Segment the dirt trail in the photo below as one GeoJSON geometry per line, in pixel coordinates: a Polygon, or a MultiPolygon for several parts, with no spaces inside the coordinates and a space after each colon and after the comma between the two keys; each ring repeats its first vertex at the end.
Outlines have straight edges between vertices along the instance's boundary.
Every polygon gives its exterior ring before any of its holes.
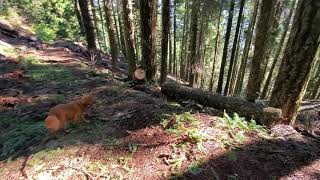
{"type": "Polygon", "coordinates": [[[246,132],[246,139],[241,144],[233,145],[239,140],[232,133],[229,126],[222,124],[221,118],[198,112],[191,107],[187,108],[166,99],[155,86],[147,86],[149,91],[140,91],[129,87],[129,83],[119,80],[126,75],[120,70],[111,69],[106,59],[104,65],[94,69],[89,66],[90,61],[61,47],[46,47],[38,50],[25,44],[14,44],[14,40],[0,35],[1,41],[11,44],[14,56],[0,55],[0,153],[0,179],[41,179],[53,177],[57,179],[165,179],[172,177],[183,177],[189,179],[320,179],[320,143],[313,138],[301,135],[288,126],[280,126],[269,131],[277,138],[266,139],[246,132]],[[57,104],[67,102],[82,95],[89,93],[95,96],[96,102],[92,109],[87,112],[86,117],[90,122],[78,125],[69,125],[71,132],[67,134],[59,133],[57,140],[51,140],[42,145],[38,145],[48,133],[43,125],[43,121],[49,108],[57,104]],[[192,130],[178,136],[165,130],[161,124],[164,115],[169,116],[169,120],[177,121],[185,116],[198,123],[192,130]],[[198,138],[196,132],[201,132],[202,136],[200,145],[191,142],[190,137],[198,138]],[[194,136],[190,136],[189,132],[194,132],[194,136]]]}

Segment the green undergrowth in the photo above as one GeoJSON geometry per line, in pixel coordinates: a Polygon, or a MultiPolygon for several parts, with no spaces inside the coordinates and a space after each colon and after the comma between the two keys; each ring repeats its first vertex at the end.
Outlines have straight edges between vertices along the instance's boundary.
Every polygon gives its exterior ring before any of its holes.
{"type": "MultiPolygon", "coordinates": [[[[232,161],[238,161],[237,152],[236,154],[238,148],[251,138],[259,137],[264,138],[269,138],[266,128],[256,123],[256,121],[252,119],[249,121],[235,113],[231,117],[226,113],[221,117],[216,118],[212,123],[212,125],[205,128],[201,127],[200,120],[193,115],[189,111],[181,114],[165,115],[163,116],[161,124],[167,133],[171,133],[179,137],[179,139],[183,139],[183,143],[172,144],[173,151],[172,156],[167,162],[171,165],[172,179],[181,178],[182,174],[182,164],[185,162],[186,158],[181,151],[188,151],[186,144],[188,143],[197,145],[198,149],[203,152],[206,152],[206,150],[204,142],[209,141],[213,141],[223,148],[227,148],[231,150],[225,156],[232,161]]],[[[203,161],[199,160],[196,160],[188,166],[187,171],[195,176],[202,171],[201,165],[203,161]]]]}
{"type": "Polygon", "coordinates": [[[27,76],[31,81],[36,82],[50,83],[55,82],[64,82],[62,83],[72,82],[74,79],[70,70],[66,68],[62,65],[50,65],[44,64],[38,59],[32,56],[28,56],[21,61],[21,67],[27,71],[27,76]]]}
{"type": "Polygon", "coordinates": [[[205,134],[198,129],[199,122],[197,118],[193,116],[190,112],[186,112],[180,115],[174,114],[172,116],[164,115],[167,117],[164,117],[161,123],[164,128],[165,128],[167,132],[175,134],[177,136],[184,136],[185,141],[197,145],[199,149],[202,149],[202,144],[204,135],[205,134]]]}
{"type": "Polygon", "coordinates": [[[217,124],[216,124],[214,128],[219,130],[214,138],[214,139],[222,144],[222,146],[229,147],[237,146],[242,144],[251,137],[255,137],[256,136],[264,138],[269,138],[269,136],[265,127],[257,124],[255,120],[251,119],[250,121],[247,120],[243,117],[241,117],[236,113],[235,112],[231,118],[227,113],[224,113],[223,118],[219,118],[219,120],[217,124]]]}

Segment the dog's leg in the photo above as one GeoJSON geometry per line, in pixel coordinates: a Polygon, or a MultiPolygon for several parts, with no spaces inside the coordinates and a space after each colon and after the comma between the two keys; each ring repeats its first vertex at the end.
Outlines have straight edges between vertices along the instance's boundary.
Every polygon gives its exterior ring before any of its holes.
{"type": "Polygon", "coordinates": [[[58,132],[55,130],[50,130],[50,138],[53,140],[57,139],[56,133],[58,132]]]}
{"type": "Polygon", "coordinates": [[[81,116],[82,121],[86,122],[84,123],[88,123],[91,122],[86,119],[85,118],[83,113],[81,116]]]}
{"type": "Polygon", "coordinates": [[[64,133],[69,133],[70,132],[67,128],[67,122],[65,120],[63,124],[63,129],[64,133]]]}

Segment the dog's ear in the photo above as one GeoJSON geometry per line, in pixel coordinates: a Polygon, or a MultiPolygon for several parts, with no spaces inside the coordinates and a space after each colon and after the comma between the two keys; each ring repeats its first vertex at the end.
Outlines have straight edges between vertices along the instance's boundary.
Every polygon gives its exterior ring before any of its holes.
{"type": "Polygon", "coordinates": [[[93,104],[94,102],[94,100],[92,96],[90,95],[86,95],[82,97],[82,101],[86,103],[87,104],[93,104]]]}

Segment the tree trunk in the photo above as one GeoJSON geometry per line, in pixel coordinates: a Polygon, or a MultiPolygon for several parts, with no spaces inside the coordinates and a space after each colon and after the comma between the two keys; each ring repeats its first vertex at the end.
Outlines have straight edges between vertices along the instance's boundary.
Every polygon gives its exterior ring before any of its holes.
{"type": "Polygon", "coordinates": [[[174,24],[173,22],[173,37],[174,41],[173,48],[173,56],[174,68],[173,66],[174,72],[174,76],[177,77],[177,65],[176,50],[176,40],[177,42],[176,37],[176,0],[174,0],[174,6],[173,11],[174,9],[173,15],[174,19],[173,20],[174,24]]]}
{"type": "Polygon", "coordinates": [[[161,69],[160,82],[161,84],[165,82],[166,81],[167,73],[167,67],[168,49],[168,36],[170,32],[170,0],[163,0],[162,9],[162,31],[161,50],[161,69]]]}
{"type": "Polygon", "coordinates": [[[114,65],[115,65],[118,58],[119,52],[118,47],[118,43],[116,37],[116,31],[114,22],[112,18],[112,1],[110,0],[105,0],[104,8],[105,10],[105,15],[106,23],[108,34],[111,49],[112,63],[114,65]]]}
{"type": "Polygon", "coordinates": [[[235,33],[233,45],[231,53],[230,62],[227,78],[227,79],[224,90],[224,94],[225,96],[228,95],[230,83],[231,76],[234,68],[233,65],[234,65],[234,61],[238,60],[236,59],[235,58],[235,54],[237,46],[238,42],[237,44],[240,28],[241,22],[243,10],[245,2],[245,0],[241,0],[240,4],[240,8],[239,12],[238,17],[236,28],[236,32],[235,33]]]}
{"type": "Polygon", "coordinates": [[[217,54],[219,42],[220,25],[221,18],[222,12],[222,0],[220,0],[220,6],[219,15],[218,24],[215,40],[214,56],[213,58],[212,71],[210,81],[209,87],[209,91],[213,91],[214,78],[215,72],[215,67],[217,54]]]}
{"type": "Polygon", "coordinates": [[[206,60],[206,47],[207,49],[206,41],[208,30],[209,18],[208,9],[203,5],[202,15],[201,20],[201,27],[199,33],[199,38],[198,46],[199,44],[198,56],[197,54],[199,61],[200,61],[199,66],[197,73],[199,77],[197,80],[197,81],[201,88],[203,88],[204,84],[204,79],[206,60]]]}
{"type": "Polygon", "coordinates": [[[99,38],[100,33],[98,27],[98,23],[96,13],[95,4],[94,6],[94,1],[92,0],[90,0],[90,2],[92,17],[93,21],[92,21],[93,23],[96,35],[97,43],[98,41],[98,48],[101,49],[101,45],[100,36],[99,38]]]}
{"type": "Polygon", "coordinates": [[[80,10],[79,9],[78,0],[74,0],[74,8],[78,22],[79,23],[80,31],[81,35],[85,35],[85,29],[83,23],[83,21],[80,10]]]}
{"type": "MultiPolygon", "coordinates": [[[[310,96],[311,99],[315,99],[318,93],[320,85],[320,63],[316,73],[315,78],[318,78],[314,80],[316,80],[316,81],[312,89],[310,96]]],[[[319,54],[318,52],[318,60],[316,61],[319,61],[320,57],[320,50],[318,50],[319,54]]]]}
{"type": "Polygon", "coordinates": [[[254,9],[249,26],[247,30],[246,37],[245,45],[242,56],[241,60],[239,74],[238,72],[235,88],[235,95],[240,95],[241,91],[242,91],[244,75],[245,75],[248,57],[251,45],[255,24],[257,17],[259,5],[259,0],[256,0],[254,9]]]}
{"type": "Polygon", "coordinates": [[[186,75],[186,62],[185,53],[187,38],[188,37],[186,32],[188,27],[188,19],[189,9],[188,0],[186,0],[185,5],[185,7],[186,11],[184,15],[183,26],[183,32],[181,45],[180,60],[180,77],[181,79],[185,79],[186,75]]]}
{"type": "Polygon", "coordinates": [[[314,65],[316,52],[319,46],[320,28],[320,4],[318,0],[301,0],[298,5],[294,18],[292,27],[282,61],[280,66],[280,70],[276,79],[275,85],[271,97],[270,104],[274,107],[282,108],[283,117],[288,120],[292,124],[294,124],[302,98],[303,98],[310,77],[310,73],[314,65]]]}
{"type": "Polygon", "coordinates": [[[170,98],[172,98],[180,101],[183,100],[194,100],[198,103],[202,104],[203,106],[207,106],[222,110],[226,110],[229,113],[233,113],[235,112],[250,119],[253,118],[261,123],[265,125],[270,125],[274,122],[279,120],[282,116],[281,110],[274,108],[265,106],[262,104],[257,104],[240,99],[241,98],[223,96],[217,93],[211,93],[211,92],[199,89],[182,86],[175,83],[166,83],[161,86],[161,92],[170,98]]]}
{"type": "Polygon", "coordinates": [[[260,16],[258,17],[255,44],[254,53],[250,70],[250,73],[247,88],[247,95],[246,99],[251,102],[254,102],[258,97],[260,93],[261,85],[263,78],[263,70],[265,66],[265,57],[268,34],[271,23],[272,16],[271,12],[274,5],[275,0],[262,0],[260,16]]]}
{"type": "Polygon", "coordinates": [[[231,0],[230,8],[229,11],[229,15],[227,24],[227,28],[225,37],[225,41],[223,50],[223,54],[221,64],[219,76],[219,79],[217,88],[216,92],[218,93],[222,93],[223,82],[224,76],[224,72],[226,64],[226,60],[228,51],[228,48],[230,36],[232,25],[233,18],[233,14],[235,2],[235,0],[231,0]]]}
{"type": "Polygon", "coordinates": [[[293,1],[291,6],[289,14],[286,20],[285,19],[284,27],[284,31],[281,37],[281,39],[274,58],[268,75],[263,90],[262,89],[261,99],[265,99],[267,96],[267,95],[272,78],[273,72],[276,65],[278,61],[282,48],[283,47],[284,47],[285,38],[286,38],[290,23],[291,17],[292,17],[295,5],[295,1],[293,1]]]}
{"type": "Polygon", "coordinates": [[[106,46],[107,42],[106,44],[105,32],[105,29],[103,21],[104,23],[104,21],[102,13],[102,9],[101,7],[100,0],[98,0],[99,13],[101,24],[102,31],[103,43],[102,50],[106,50],[107,49],[106,46]]]}
{"type": "Polygon", "coordinates": [[[118,21],[118,25],[120,33],[120,39],[121,49],[122,53],[126,59],[128,59],[126,53],[126,48],[124,34],[122,19],[121,15],[120,15],[121,13],[119,11],[120,7],[119,9],[120,5],[120,1],[118,0],[117,3],[117,9],[118,21]]]}
{"type": "Polygon", "coordinates": [[[234,66],[231,77],[231,79],[229,87],[229,94],[232,96],[234,96],[234,92],[236,83],[236,75],[238,74],[239,68],[239,64],[237,59],[239,58],[239,54],[241,38],[241,35],[243,31],[243,25],[244,13],[242,16],[240,31],[237,42],[237,46],[235,56],[236,62],[235,60],[234,66]]]}
{"type": "Polygon", "coordinates": [[[94,27],[90,17],[88,6],[88,1],[86,0],[79,0],[79,4],[81,12],[83,22],[85,29],[86,38],[89,50],[96,50],[96,39],[94,31],[94,27]]]}
{"type": "MultiPolygon", "coordinates": [[[[266,64],[262,73],[263,75],[263,77],[260,92],[264,91],[263,90],[263,88],[266,82],[267,76],[267,70],[269,62],[275,48],[274,48],[276,41],[276,39],[279,33],[279,29],[281,14],[283,10],[283,6],[282,1],[277,0],[276,5],[273,11],[272,23],[268,36],[267,44],[267,48],[265,56],[265,60],[266,64]]],[[[262,98],[262,92],[259,98],[262,98]]]]}
{"type": "Polygon", "coordinates": [[[128,76],[130,80],[132,78],[134,71],[136,67],[136,58],[135,54],[134,37],[133,21],[132,6],[132,0],[122,0],[123,13],[123,17],[125,34],[125,39],[126,51],[129,68],[128,76]]]}
{"type": "Polygon", "coordinates": [[[189,58],[188,58],[190,63],[189,82],[190,86],[193,87],[196,83],[196,70],[197,62],[196,58],[197,54],[196,55],[197,47],[197,40],[198,22],[198,13],[199,9],[198,9],[200,1],[199,3],[197,0],[193,0],[192,3],[191,21],[191,25],[190,26],[191,30],[190,35],[191,33],[190,44],[190,53],[189,58]]]}
{"type": "Polygon", "coordinates": [[[173,60],[172,62],[173,58],[172,57],[172,37],[170,29],[169,30],[169,55],[168,53],[169,58],[168,56],[169,62],[169,72],[168,73],[172,75],[173,60]]]}
{"type": "Polygon", "coordinates": [[[116,39],[117,41],[118,55],[119,57],[119,51],[120,51],[122,47],[121,46],[120,33],[118,25],[119,17],[117,18],[114,5],[114,1],[112,0],[111,1],[111,13],[113,17],[114,25],[116,39]]]}
{"type": "Polygon", "coordinates": [[[156,0],[140,0],[140,14],[141,22],[140,20],[141,26],[141,46],[142,64],[144,68],[146,71],[146,76],[147,80],[149,80],[154,81],[156,77],[156,25],[157,21],[156,16],[157,11],[156,0]]]}

